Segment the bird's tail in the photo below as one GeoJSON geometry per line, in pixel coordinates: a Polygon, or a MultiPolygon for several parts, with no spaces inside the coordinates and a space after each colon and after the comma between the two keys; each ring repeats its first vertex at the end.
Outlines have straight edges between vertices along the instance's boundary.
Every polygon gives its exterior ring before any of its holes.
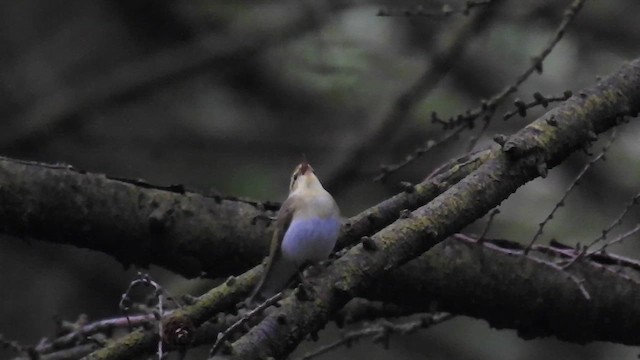
{"type": "Polygon", "coordinates": [[[256,287],[249,300],[251,302],[269,298],[283,290],[289,281],[296,272],[297,268],[295,262],[286,259],[282,257],[280,257],[269,264],[260,282],[256,287]]]}

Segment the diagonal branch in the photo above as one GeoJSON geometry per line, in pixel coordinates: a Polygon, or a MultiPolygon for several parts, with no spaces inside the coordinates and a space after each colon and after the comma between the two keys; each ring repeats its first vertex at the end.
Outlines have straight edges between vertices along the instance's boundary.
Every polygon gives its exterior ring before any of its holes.
{"type": "MultiPolygon", "coordinates": [[[[524,246],[504,239],[499,241],[487,239],[481,243],[464,236],[453,236],[422,255],[379,279],[365,294],[370,299],[381,300],[385,302],[352,301],[332,318],[337,324],[352,323],[364,320],[407,315],[412,313],[442,310],[486,320],[494,327],[516,329],[520,336],[527,339],[553,335],[563,340],[578,343],[593,341],[609,341],[631,345],[639,345],[640,341],[633,330],[640,326],[640,286],[617,271],[616,255],[608,255],[609,259],[601,258],[586,259],[571,269],[572,273],[584,279],[585,285],[592,295],[591,300],[587,300],[572,280],[556,270],[528,256],[513,256],[523,254],[524,246]]],[[[153,352],[155,331],[135,332],[126,338],[131,346],[119,348],[122,352],[99,351],[92,358],[113,359],[153,352]],[[137,339],[145,341],[130,342],[137,339]]],[[[199,327],[192,337],[191,347],[213,342],[218,334],[237,322],[241,315],[217,317],[199,327]]],[[[554,257],[569,258],[577,255],[579,249],[537,245],[531,250],[538,256],[543,256],[551,262],[554,257]]],[[[85,336],[114,326],[126,327],[126,318],[100,320],[81,329],[85,336]]],[[[77,342],[75,347],[83,347],[82,335],[75,332],[53,341],[56,350],[65,352],[74,345],[70,336],[77,342]]],[[[222,288],[246,286],[241,277],[233,284],[228,283],[213,292],[219,295],[222,288]]],[[[36,350],[45,357],[55,348],[39,346],[36,350]]],[[[135,318],[142,323],[153,320],[147,316],[135,318]]],[[[119,340],[110,344],[105,350],[114,349],[113,344],[124,343],[119,340]]],[[[193,314],[191,309],[181,315],[193,314]]],[[[198,301],[206,301],[206,296],[198,301]]]]}
{"type": "MultiPolygon", "coordinates": [[[[601,132],[616,124],[616,116],[637,113],[639,106],[640,61],[635,61],[615,75],[604,80],[596,87],[580,93],[561,107],[549,113],[505,142],[504,151],[495,151],[478,160],[452,166],[449,172],[441,173],[423,184],[408,187],[405,192],[385,202],[389,207],[374,208],[350,220],[342,236],[350,239],[341,243],[348,244],[397,218],[398,206],[410,208],[446,189],[451,183],[440,186],[436,179],[447,179],[444,175],[455,173],[458,168],[489,161],[481,169],[450,190],[433,203],[417,211],[418,215],[428,209],[436,214],[440,206],[452,213],[449,220],[445,217],[435,217],[431,226],[443,226],[445,230],[460,226],[446,221],[462,222],[470,219],[458,219],[456,212],[468,205],[465,201],[453,202],[455,209],[447,209],[450,197],[472,187],[476,181],[493,182],[491,186],[474,191],[486,191],[490,199],[500,186],[517,187],[511,181],[500,184],[500,179],[523,181],[546,169],[545,162],[554,165],[569,152],[595,136],[595,132],[601,132]],[[494,168],[503,169],[492,174],[494,168]]],[[[11,214],[14,218],[3,217],[2,230],[10,229],[15,234],[18,230],[46,236],[42,227],[33,226],[39,214],[27,211],[30,205],[36,209],[47,210],[57,204],[45,201],[37,203],[38,195],[47,200],[46,194],[63,189],[67,197],[60,197],[64,209],[83,209],[79,205],[90,203],[96,205],[91,210],[101,209],[98,201],[112,201],[108,198],[96,197],[97,190],[84,193],[81,184],[89,188],[100,184],[107,195],[118,194],[119,198],[127,194],[145,198],[162,193],[176,194],[180,188],[159,188],[110,179],[100,175],[82,173],[67,167],[27,163],[3,159],[1,163],[10,162],[18,171],[12,174],[11,167],[0,167],[0,192],[4,214],[11,214]],[[53,185],[40,184],[43,188],[29,186],[43,182],[41,171],[53,177],[53,185]],[[17,207],[22,212],[12,213],[10,207],[17,207]],[[18,193],[9,192],[7,188],[20,189],[18,193]],[[8,187],[4,182],[8,179],[13,180],[8,187]],[[30,200],[22,205],[23,196],[30,200]],[[25,218],[20,218],[15,214],[22,214],[25,218]],[[90,197],[83,200],[80,195],[90,197]]],[[[444,233],[423,232],[419,239],[415,233],[420,223],[414,228],[405,227],[407,223],[421,221],[419,215],[400,220],[399,232],[394,236],[388,229],[368,239],[367,251],[358,245],[328,270],[330,276],[340,276],[335,269],[342,266],[343,273],[336,283],[343,290],[336,292],[332,284],[318,283],[317,290],[334,292],[330,303],[316,290],[318,304],[325,307],[328,314],[353,295],[348,291],[352,288],[354,294],[365,288],[370,279],[405,261],[405,254],[395,239],[409,239],[407,253],[433,242],[444,233]],[[363,271],[361,260],[369,257],[374,260],[366,275],[363,271]],[[385,248],[390,250],[384,266],[380,270],[381,258],[387,256],[385,248]],[[362,289],[356,287],[358,278],[364,280],[362,289]],[[356,259],[351,268],[345,259],[356,259]],[[415,244],[422,241],[426,244],[415,244]]],[[[260,270],[257,266],[235,280],[213,290],[193,305],[179,312],[197,326],[218,312],[227,309],[249,291],[260,270]]],[[[157,341],[157,334],[137,331],[120,341],[113,342],[99,353],[104,355],[93,358],[126,358],[145,351],[157,341]]],[[[49,211],[47,215],[59,215],[55,218],[68,225],[70,229],[61,228],[72,236],[79,236],[71,230],[83,229],[77,221],[66,221],[63,217],[71,213],[59,214],[49,211]]],[[[294,336],[320,325],[322,321],[312,320],[302,325],[300,332],[293,332],[294,336]]],[[[305,302],[296,305],[305,312],[301,316],[318,311],[305,302]]],[[[245,202],[227,200],[218,197],[220,203],[229,202],[228,206],[235,208],[239,204],[256,206],[245,202]]],[[[291,297],[284,301],[286,306],[276,312],[289,311],[296,300],[291,297]]],[[[487,200],[470,198],[469,207],[479,206],[487,200]]],[[[462,214],[470,218],[482,211],[471,208],[472,213],[465,209],[462,214]]],[[[80,214],[88,218],[102,219],[89,211],[80,214]]],[[[47,221],[54,231],[60,225],[53,221],[47,221]]],[[[187,199],[200,195],[188,193],[183,196],[187,199]]],[[[178,217],[176,221],[187,221],[190,217],[178,217]]],[[[282,327],[291,327],[291,317],[282,327]]],[[[177,200],[174,204],[183,205],[188,202],[177,200]]],[[[504,197],[510,193],[502,189],[504,197]]],[[[416,255],[408,254],[406,259],[416,255]]],[[[617,294],[625,299],[627,295],[617,294]]],[[[296,346],[297,342],[287,345],[296,346]]]]}
{"type": "MultiPolygon", "coordinates": [[[[378,230],[394,221],[402,209],[414,208],[429,201],[477,168],[487,159],[491,151],[481,151],[449,163],[443,170],[421,183],[414,186],[407,186],[405,191],[349,219],[343,227],[339,240],[338,247],[344,247],[352,244],[362,237],[378,230]]],[[[231,304],[235,304],[243,300],[257,280],[262,270],[262,265],[257,265],[236,278],[232,278],[223,285],[213,289],[198,299],[196,303],[181,310],[167,317],[164,322],[182,321],[186,319],[196,327],[227,307],[231,304]]],[[[105,347],[91,354],[88,358],[105,360],[126,359],[139,355],[149,350],[157,340],[157,336],[152,332],[147,332],[140,330],[112,342],[105,347]]]]}
{"type": "Polygon", "coordinates": [[[318,330],[328,321],[329,316],[387,272],[418,256],[498,205],[521,186],[540,175],[545,176],[548,168],[557,165],[574,151],[594,140],[597,134],[617,125],[619,118],[624,115],[636,115],[640,109],[640,58],[626,65],[594,86],[581,91],[557,108],[547,113],[508,139],[500,149],[495,151],[495,157],[432,201],[396,221],[367,240],[368,246],[357,245],[311,279],[315,296],[314,301],[301,301],[295,296],[289,296],[282,301],[282,305],[232,345],[231,359],[255,359],[266,356],[283,357],[290,353],[308,334],[318,330]]]}

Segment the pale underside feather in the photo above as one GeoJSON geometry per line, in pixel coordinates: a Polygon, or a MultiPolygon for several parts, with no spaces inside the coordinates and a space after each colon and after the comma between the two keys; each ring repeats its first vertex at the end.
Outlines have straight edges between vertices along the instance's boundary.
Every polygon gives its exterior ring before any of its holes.
{"type": "Polygon", "coordinates": [[[277,218],[270,249],[270,255],[263,277],[252,295],[251,299],[258,295],[268,298],[284,288],[301,265],[307,262],[315,262],[327,258],[335,244],[340,229],[339,211],[331,195],[322,189],[321,192],[312,191],[292,193],[282,206],[277,218]]]}

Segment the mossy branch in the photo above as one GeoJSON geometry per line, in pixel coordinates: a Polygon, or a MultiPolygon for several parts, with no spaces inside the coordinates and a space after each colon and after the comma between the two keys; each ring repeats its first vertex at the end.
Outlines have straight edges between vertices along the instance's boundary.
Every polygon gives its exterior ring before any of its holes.
{"type": "MultiPolygon", "coordinates": [[[[330,314],[354,295],[364,292],[373,279],[402,264],[493,207],[519,186],[559,162],[573,150],[593,140],[595,134],[615,125],[621,115],[638,113],[640,99],[639,63],[635,61],[589,90],[581,92],[558,109],[553,110],[506,141],[502,150],[482,152],[419,185],[407,185],[404,192],[349,220],[339,241],[342,246],[351,244],[395,220],[402,209],[412,209],[428,201],[484,162],[482,167],[434,201],[412,213],[405,211],[402,219],[367,240],[367,247],[356,246],[313,281],[316,296],[313,302],[299,302],[293,297],[286,298],[284,305],[257,327],[263,329],[273,317],[283,314],[286,321],[256,343],[254,347],[243,347],[248,337],[235,342],[233,356],[247,355],[251,357],[256,349],[262,354],[282,356],[295,347],[305,334],[323,325],[330,314]],[[292,324],[299,325],[289,333],[292,324]]],[[[194,198],[203,197],[199,201],[223,204],[234,210],[230,212],[249,222],[262,215],[260,207],[241,201],[205,197],[191,193],[182,194],[181,188],[156,188],[143,183],[111,179],[101,175],[87,174],[62,166],[55,166],[2,159],[0,163],[0,195],[2,199],[3,231],[10,234],[36,237],[46,240],[61,241],[61,234],[68,234],[80,241],[89,239],[88,234],[96,230],[86,227],[97,226],[107,234],[120,234],[104,224],[114,225],[101,217],[109,215],[96,210],[107,210],[113,205],[141,222],[132,229],[141,229],[149,224],[150,213],[145,205],[157,195],[168,196],[181,212],[194,198]],[[64,196],[47,199],[46,195],[54,190],[64,190],[64,196]],[[80,210],[87,224],[80,222],[72,210],[80,210]],[[245,213],[237,210],[245,205],[258,209],[245,213]],[[135,203],[147,213],[134,214],[135,203]],[[116,201],[121,203],[96,206],[101,201],[116,201]],[[57,201],[61,203],[65,212],[55,212],[57,201]],[[84,184],[90,190],[83,193],[84,184]],[[41,195],[46,200],[38,203],[41,195]]],[[[260,271],[259,265],[233,281],[211,291],[194,304],[173,315],[186,318],[196,327],[218,312],[227,310],[251,288],[260,271]]],[[[157,335],[139,330],[93,354],[91,358],[126,358],[147,351],[147,345],[157,340],[157,335]]],[[[190,214],[174,218],[179,227],[191,225],[198,230],[199,222],[189,222],[190,214]]],[[[111,253],[113,249],[104,244],[98,245],[88,242],[93,248],[111,253]]],[[[204,259],[208,257],[182,252],[196,259],[204,259]]],[[[157,258],[151,257],[151,262],[163,265],[157,258]]],[[[491,319],[491,315],[479,312],[481,316],[491,319]]],[[[169,261],[167,267],[179,269],[169,261]]],[[[134,256],[130,256],[131,262],[139,262],[134,256]]],[[[539,333],[557,333],[548,329],[539,333]]],[[[513,274],[513,268],[503,270],[513,274]]],[[[248,335],[256,334],[255,328],[248,335]]],[[[264,237],[264,232],[255,236],[264,237]]],[[[237,256],[246,256],[240,251],[237,256]]]]}
{"type": "Polygon", "coordinates": [[[640,59],[624,66],[617,72],[605,78],[592,87],[579,92],[560,106],[550,111],[508,139],[501,148],[495,151],[495,156],[475,171],[429,203],[404,216],[371,237],[369,246],[357,245],[312,279],[314,298],[310,301],[301,301],[295,295],[285,298],[280,307],[232,345],[231,355],[220,355],[215,358],[254,359],[270,356],[281,358],[289,354],[307,335],[320,329],[328,320],[331,315],[353,297],[360,294],[378,278],[424,252],[498,205],[521,186],[540,175],[545,176],[548,168],[557,165],[573,151],[594,141],[597,134],[617,125],[623,115],[636,115],[640,109],[640,59]]]}
{"type": "MultiPolygon", "coordinates": [[[[476,169],[489,158],[491,152],[487,150],[470,154],[459,159],[453,160],[423,182],[415,185],[405,184],[404,191],[378,204],[347,220],[339,237],[338,246],[340,248],[357,243],[362,237],[378,230],[394,221],[402,209],[413,209],[431,200],[476,169]]],[[[170,315],[164,322],[187,321],[197,327],[219,312],[228,310],[230,305],[242,301],[256,281],[263,267],[259,265],[203,295],[194,305],[186,307],[179,312],[170,315]]],[[[104,348],[89,355],[88,359],[124,359],[139,355],[149,351],[158,339],[154,332],[140,330],[112,342],[104,348]]]]}

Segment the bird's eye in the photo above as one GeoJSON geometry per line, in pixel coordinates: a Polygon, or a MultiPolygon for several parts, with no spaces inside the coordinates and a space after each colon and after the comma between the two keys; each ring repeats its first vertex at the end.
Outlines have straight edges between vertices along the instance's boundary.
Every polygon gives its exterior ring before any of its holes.
{"type": "Polygon", "coordinates": [[[297,179],[299,175],[298,173],[295,173],[292,178],[292,180],[294,183],[297,179]]]}

